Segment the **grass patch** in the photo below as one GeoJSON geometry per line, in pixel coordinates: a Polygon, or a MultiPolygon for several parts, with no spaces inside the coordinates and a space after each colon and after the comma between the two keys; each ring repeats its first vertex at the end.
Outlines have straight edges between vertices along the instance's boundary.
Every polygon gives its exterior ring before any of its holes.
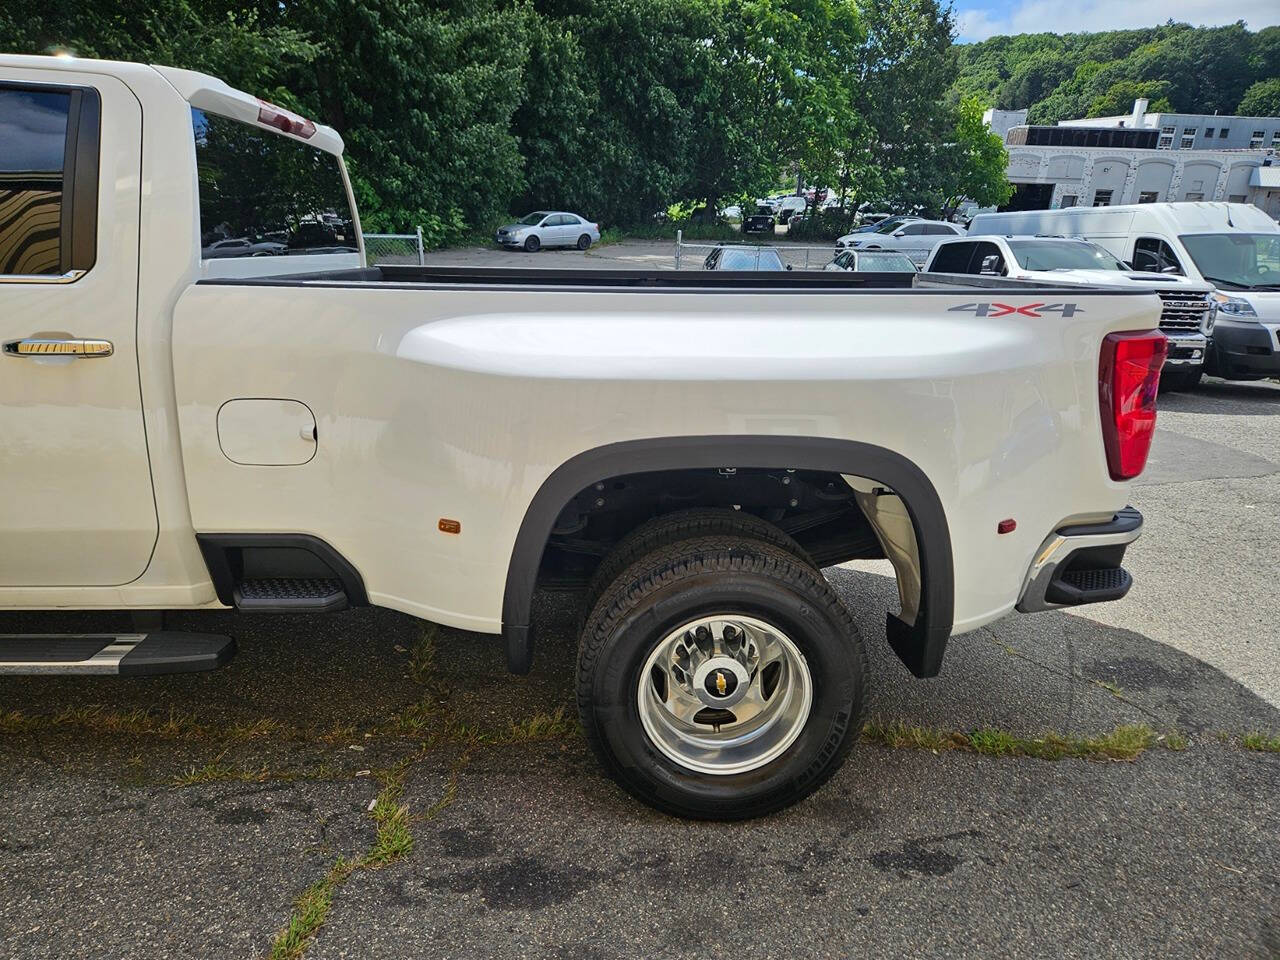
{"type": "Polygon", "coordinates": [[[1246,749],[1259,752],[1280,753],[1280,735],[1271,735],[1256,731],[1244,734],[1241,738],[1241,745],[1246,749]]]}
{"type": "Polygon", "coordinates": [[[1185,750],[1188,745],[1188,738],[1176,730],[1171,730],[1166,733],[1161,735],[1156,738],[1157,742],[1166,749],[1180,752],[1185,750]]]}
{"type": "MultiPolygon", "coordinates": [[[[1036,737],[1024,737],[1002,730],[986,727],[968,733],[927,727],[909,726],[901,722],[873,719],[864,728],[862,737],[866,741],[893,748],[926,749],[934,752],[958,751],[996,757],[1017,756],[1051,760],[1074,758],[1101,760],[1133,760],[1157,741],[1156,733],[1145,724],[1126,724],[1104,734],[1092,737],[1069,736],[1054,732],[1046,732],[1036,737]]],[[[1176,734],[1166,734],[1165,741],[1177,736],[1183,745],[1172,749],[1185,748],[1185,739],[1176,734]]]]}
{"type": "Polygon", "coordinates": [[[325,875],[302,894],[295,903],[294,911],[287,925],[277,936],[268,954],[269,960],[299,960],[318,930],[326,920],[331,909],[333,895],[338,886],[348,878],[358,865],[340,857],[325,875]]]}

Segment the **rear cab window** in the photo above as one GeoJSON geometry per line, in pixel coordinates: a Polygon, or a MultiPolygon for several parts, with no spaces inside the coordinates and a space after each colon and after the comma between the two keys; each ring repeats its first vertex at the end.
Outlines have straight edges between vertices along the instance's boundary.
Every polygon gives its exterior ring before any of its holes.
{"type": "Polygon", "coordinates": [[[976,244],[966,241],[952,243],[946,242],[941,243],[936,249],[933,260],[928,269],[932,272],[953,273],[966,273],[976,244]]]}
{"type": "Polygon", "coordinates": [[[338,256],[359,254],[359,241],[339,157],[290,137],[193,107],[191,111],[198,180],[201,260],[300,256],[338,256]]]}
{"type": "Polygon", "coordinates": [[[100,128],[100,96],[93,88],[11,84],[0,84],[0,275],[13,279],[41,282],[74,280],[91,268],[96,258],[98,147],[100,128]]]}

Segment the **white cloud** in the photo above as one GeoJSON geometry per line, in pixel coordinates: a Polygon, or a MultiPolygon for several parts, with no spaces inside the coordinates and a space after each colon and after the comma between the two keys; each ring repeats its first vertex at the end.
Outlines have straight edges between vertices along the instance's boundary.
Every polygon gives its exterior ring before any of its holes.
{"type": "Polygon", "coordinates": [[[1074,3],[1065,3],[1060,0],[1015,0],[1009,10],[977,7],[957,12],[958,32],[961,41],[978,41],[994,35],[1048,32],[1059,33],[1092,32],[1153,26],[1170,20],[1208,26],[1229,24],[1243,19],[1253,31],[1280,23],[1280,4],[1260,3],[1254,0],[1078,0],[1074,3]]]}

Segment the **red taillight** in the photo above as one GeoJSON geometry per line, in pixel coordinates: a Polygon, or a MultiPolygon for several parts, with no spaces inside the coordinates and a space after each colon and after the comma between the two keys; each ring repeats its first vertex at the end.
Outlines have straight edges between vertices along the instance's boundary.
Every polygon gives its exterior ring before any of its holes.
{"type": "Polygon", "coordinates": [[[262,105],[259,110],[258,118],[259,122],[276,128],[284,132],[306,139],[312,137],[316,131],[314,122],[290,113],[265,101],[259,100],[262,105]]]}
{"type": "Polygon", "coordinates": [[[1099,394],[1104,442],[1110,475],[1113,480],[1127,480],[1138,476],[1145,467],[1156,423],[1156,401],[1160,372],[1168,350],[1167,338],[1157,330],[1108,334],[1103,340],[1099,368],[1099,394]]]}

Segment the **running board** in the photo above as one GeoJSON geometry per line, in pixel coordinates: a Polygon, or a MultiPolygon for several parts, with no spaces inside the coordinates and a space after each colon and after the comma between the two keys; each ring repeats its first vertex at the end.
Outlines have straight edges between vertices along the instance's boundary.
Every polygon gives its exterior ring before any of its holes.
{"type": "Polygon", "coordinates": [[[230,637],[208,634],[156,631],[145,633],[110,634],[0,634],[0,675],[104,675],[139,676],[196,672],[212,670],[229,662],[236,652],[235,643],[230,637]]]}

